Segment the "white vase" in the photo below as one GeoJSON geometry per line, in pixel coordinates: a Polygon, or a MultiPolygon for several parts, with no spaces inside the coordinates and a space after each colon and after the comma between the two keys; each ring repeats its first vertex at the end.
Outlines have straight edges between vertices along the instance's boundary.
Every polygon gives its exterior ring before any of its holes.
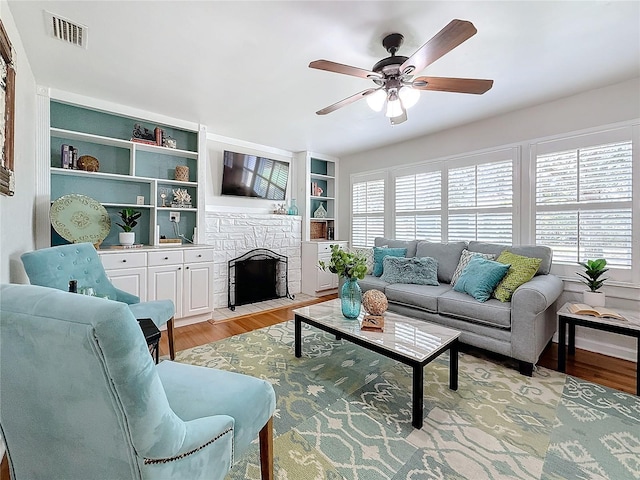
{"type": "Polygon", "coordinates": [[[135,241],[135,232],[120,232],[119,235],[119,240],[120,244],[126,246],[133,245],[135,241]]]}
{"type": "Polygon", "coordinates": [[[601,292],[583,291],[583,303],[584,303],[590,306],[596,307],[601,306],[605,306],[605,293],[601,292]]]}

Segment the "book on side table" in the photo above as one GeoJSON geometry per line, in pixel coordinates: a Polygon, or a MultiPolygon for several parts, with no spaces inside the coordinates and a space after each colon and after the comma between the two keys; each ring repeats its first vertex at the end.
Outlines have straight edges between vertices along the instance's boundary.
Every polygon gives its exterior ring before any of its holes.
{"type": "Polygon", "coordinates": [[[585,315],[595,316],[601,318],[614,318],[620,320],[625,320],[627,319],[615,311],[604,307],[594,307],[584,304],[576,303],[578,304],[569,304],[568,309],[572,314],[585,315]]]}

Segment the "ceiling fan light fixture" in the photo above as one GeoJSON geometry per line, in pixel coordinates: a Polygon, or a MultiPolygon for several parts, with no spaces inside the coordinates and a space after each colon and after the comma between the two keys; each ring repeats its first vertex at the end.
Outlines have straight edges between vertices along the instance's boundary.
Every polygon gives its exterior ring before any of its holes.
{"type": "Polygon", "coordinates": [[[402,105],[398,96],[395,92],[390,92],[389,97],[387,103],[387,109],[385,115],[391,118],[397,117],[402,115],[403,111],[402,105]]]}
{"type": "Polygon", "coordinates": [[[402,104],[402,106],[406,109],[410,108],[415,105],[418,101],[420,97],[420,93],[419,91],[408,86],[404,86],[399,89],[398,95],[402,104]]]}
{"type": "Polygon", "coordinates": [[[383,89],[379,89],[374,92],[366,96],[366,99],[369,106],[373,111],[378,112],[382,111],[387,97],[386,93],[383,89]]]}

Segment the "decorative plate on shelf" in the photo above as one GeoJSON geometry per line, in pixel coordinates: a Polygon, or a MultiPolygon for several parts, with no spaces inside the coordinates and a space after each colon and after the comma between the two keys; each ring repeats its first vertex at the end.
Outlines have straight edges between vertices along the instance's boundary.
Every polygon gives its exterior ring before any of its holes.
{"type": "Polygon", "coordinates": [[[97,172],[99,169],[99,161],[95,157],[88,155],[84,155],[79,157],[77,161],[78,169],[90,172],[97,172]]]}
{"type": "Polygon", "coordinates": [[[111,220],[104,206],[91,197],[78,194],[69,194],[59,198],[52,203],[50,211],[51,224],[57,233],[66,240],[75,243],[90,242],[98,246],[107,236],[111,228],[111,220]]]}

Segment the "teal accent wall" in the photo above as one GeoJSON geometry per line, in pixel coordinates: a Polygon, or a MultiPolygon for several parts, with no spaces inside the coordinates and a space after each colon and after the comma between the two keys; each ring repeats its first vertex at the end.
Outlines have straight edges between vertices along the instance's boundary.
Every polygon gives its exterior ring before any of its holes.
{"type": "Polygon", "coordinates": [[[142,194],[145,198],[145,204],[152,202],[150,184],[108,179],[63,175],[51,175],[51,202],[62,196],[70,193],[86,195],[101,203],[111,203],[136,204],[136,197],[142,194]]]}
{"type": "MultiPolygon", "coordinates": [[[[194,229],[196,225],[196,211],[188,211],[180,210],[180,222],[178,223],[179,233],[184,234],[187,239],[192,240],[194,229]]],[[[159,210],[157,217],[157,222],[160,228],[160,236],[164,235],[168,238],[177,238],[174,229],[173,223],[169,221],[169,212],[173,210],[169,209],[165,209],[159,210]]]]}
{"type": "Polygon", "coordinates": [[[311,173],[316,174],[323,175],[327,175],[328,173],[327,166],[327,162],[319,159],[311,158],[311,173]]]}
{"type": "Polygon", "coordinates": [[[160,155],[148,152],[136,151],[136,170],[134,174],[137,176],[149,177],[170,180],[175,180],[175,169],[176,165],[184,165],[189,167],[189,181],[197,182],[197,161],[194,159],[189,159],[168,155],[160,155]]]}
{"type": "Polygon", "coordinates": [[[51,137],[51,166],[61,168],[61,147],[64,143],[78,149],[78,156],[90,155],[98,159],[100,165],[98,171],[104,173],[109,173],[125,175],[129,175],[130,154],[130,150],[116,147],[65,139],[55,137],[51,137]]]}

